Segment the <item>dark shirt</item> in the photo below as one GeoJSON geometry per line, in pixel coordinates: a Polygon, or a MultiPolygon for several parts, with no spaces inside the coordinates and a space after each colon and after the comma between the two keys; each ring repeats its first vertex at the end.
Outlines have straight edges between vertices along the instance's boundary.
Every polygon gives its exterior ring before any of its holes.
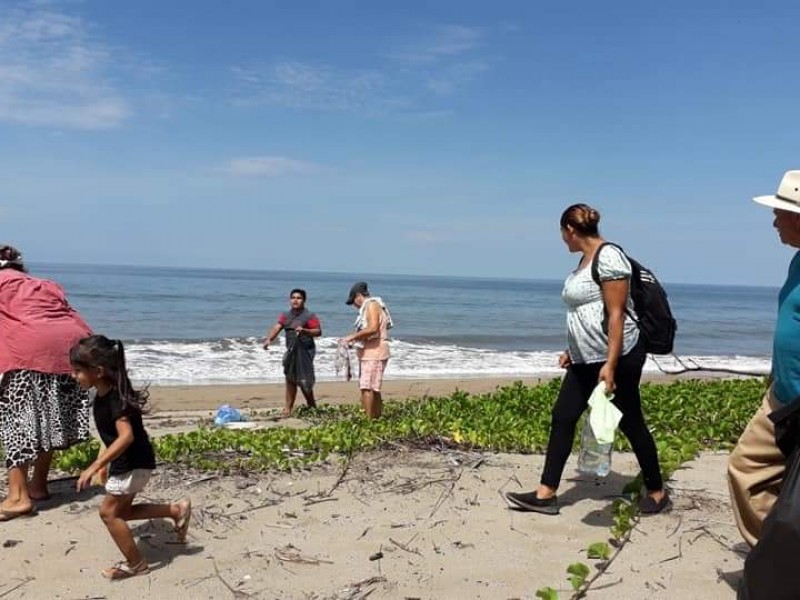
{"type": "Polygon", "coordinates": [[[120,475],[136,469],[155,469],[155,458],[154,451],[142,422],[142,416],[140,411],[125,406],[115,388],[104,396],[97,396],[94,401],[93,412],[96,425],[100,436],[106,447],[110,447],[119,437],[116,427],[116,421],[121,418],[127,417],[133,432],[134,440],[122,454],[111,462],[110,469],[110,475],[120,475]]]}
{"type": "MultiPolygon", "coordinates": [[[[297,312],[292,310],[280,314],[277,321],[284,329],[287,346],[297,337],[296,328],[301,327],[305,329],[317,329],[321,328],[321,323],[319,318],[313,313],[306,309],[297,312]]],[[[303,347],[312,352],[315,352],[315,345],[314,338],[307,334],[302,334],[299,338],[303,347]]]]}

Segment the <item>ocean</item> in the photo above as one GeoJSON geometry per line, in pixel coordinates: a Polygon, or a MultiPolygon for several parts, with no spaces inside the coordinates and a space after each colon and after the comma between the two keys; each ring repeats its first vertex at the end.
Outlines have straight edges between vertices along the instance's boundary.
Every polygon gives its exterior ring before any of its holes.
{"type": "MultiPolygon", "coordinates": [[[[97,332],[126,342],[130,372],[135,381],[163,385],[190,385],[282,382],[281,358],[283,342],[264,352],[260,341],[282,311],[287,309],[289,291],[296,286],[308,291],[307,307],[321,318],[324,335],[317,341],[317,380],[337,380],[334,365],[336,341],[351,330],[356,311],[344,303],[353,281],[367,279],[372,294],[383,297],[389,306],[396,326],[390,331],[392,358],[386,373],[386,379],[469,377],[526,377],[559,373],[556,359],[565,346],[565,313],[560,299],[561,281],[327,273],[47,264],[32,264],[31,273],[58,281],[65,288],[71,303],[97,332]]],[[[675,353],[702,366],[768,373],[778,289],[760,287],[665,284],[679,326],[675,353]]],[[[679,369],[674,359],[658,357],[658,364],[648,359],[646,371],[679,369]]]]}

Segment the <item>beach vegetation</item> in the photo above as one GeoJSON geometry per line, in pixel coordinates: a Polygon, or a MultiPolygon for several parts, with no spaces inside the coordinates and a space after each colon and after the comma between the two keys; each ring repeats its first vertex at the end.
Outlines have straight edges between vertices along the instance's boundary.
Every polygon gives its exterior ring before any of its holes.
{"type": "MultiPolygon", "coordinates": [[[[297,415],[308,422],[307,428],[271,427],[259,430],[241,430],[207,427],[188,432],[156,437],[153,442],[161,463],[177,463],[203,470],[237,471],[299,468],[328,459],[332,456],[379,449],[389,444],[408,443],[423,445],[428,442],[462,449],[516,453],[542,453],[548,441],[551,408],[560,384],[558,379],[533,387],[517,383],[486,394],[471,395],[458,390],[449,396],[386,403],[383,418],[376,420],[366,419],[359,406],[349,405],[297,409],[297,415]]],[[[730,450],[760,401],[766,383],[760,379],[734,380],[682,380],[671,383],[647,383],[642,386],[643,409],[657,445],[662,468],[666,477],[702,450],[730,450]]],[[[73,474],[93,462],[99,448],[97,441],[90,441],[56,454],[53,467],[73,474]]],[[[615,444],[616,451],[629,451],[630,447],[623,435],[618,434],[615,444]]]]}

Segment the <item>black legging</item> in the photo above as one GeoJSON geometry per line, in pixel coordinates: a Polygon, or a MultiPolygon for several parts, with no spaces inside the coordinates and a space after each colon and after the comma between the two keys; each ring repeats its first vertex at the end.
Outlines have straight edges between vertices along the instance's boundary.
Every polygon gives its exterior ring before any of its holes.
{"type": "MultiPolygon", "coordinates": [[[[564,467],[572,447],[577,423],[588,405],[588,399],[598,383],[599,372],[604,362],[587,364],[573,364],[568,368],[552,412],[551,431],[541,483],[554,489],[558,487],[564,467]]],[[[650,491],[662,490],[663,485],[655,443],[646,425],[642,411],[639,385],[646,354],[640,342],[626,355],[620,357],[615,373],[616,394],[612,402],[623,414],[619,426],[624,435],[628,438],[641,467],[646,488],[650,491]]]]}

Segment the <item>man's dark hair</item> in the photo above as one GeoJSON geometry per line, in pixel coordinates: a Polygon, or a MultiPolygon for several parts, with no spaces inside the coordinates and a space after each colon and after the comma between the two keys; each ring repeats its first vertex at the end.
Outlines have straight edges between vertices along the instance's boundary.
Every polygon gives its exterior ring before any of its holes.
{"type": "Polygon", "coordinates": [[[289,295],[290,299],[293,295],[297,294],[301,296],[302,296],[303,301],[305,302],[307,298],[307,294],[305,290],[298,288],[294,288],[290,293],[289,295]]]}

